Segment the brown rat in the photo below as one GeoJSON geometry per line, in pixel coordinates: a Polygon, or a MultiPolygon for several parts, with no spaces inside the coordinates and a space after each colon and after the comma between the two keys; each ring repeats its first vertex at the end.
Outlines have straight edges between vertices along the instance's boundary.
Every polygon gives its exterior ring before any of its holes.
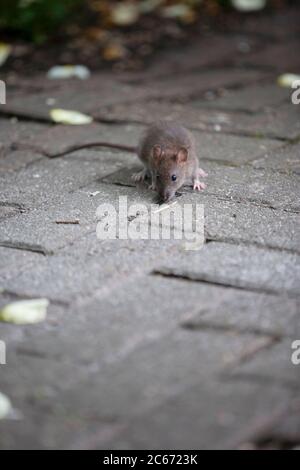
{"type": "Polygon", "coordinates": [[[138,155],[144,166],[143,170],[133,175],[134,181],[144,181],[147,177],[151,178],[151,183],[150,188],[157,191],[161,200],[165,202],[174,197],[176,191],[185,184],[192,183],[194,190],[203,190],[207,186],[198,179],[208,175],[199,167],[197,158],[194,138],[190,131],[180,125],[173,122],[160,121],[149,128],[141,140],[138,149],[138,155]]]}

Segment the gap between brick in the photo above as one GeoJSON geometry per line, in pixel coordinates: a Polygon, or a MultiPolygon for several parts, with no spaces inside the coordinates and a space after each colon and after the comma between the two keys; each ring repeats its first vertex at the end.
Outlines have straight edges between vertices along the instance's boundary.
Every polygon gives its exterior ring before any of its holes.
{"type": "Polygon", "coordinates": [[[232,283],[210,279],[201,276],[193,278],[188,274],[180,274],[174,273],[170,271],[165,271],[162,269],[155,269],[151,271],[150,275],[154,276],[158,276],[173,279],[178,279],[183,280],[189,282],[194,282],[212,285],[213,286],[221,286],[227,288],[237,289],[245,291],[252,292],[274,295],[280,296],[281,295],[289,295],[290,297],[297,298],[298,296],[292,292],[280,291],[275,289],[267,288],[262,288],[254,286],[247,285],[243,286],[232,283]]]}
{"type": "Polygon", "coordinates": [[[16,249],[26,251],[32,252],[44,255],[53,255],[54,253],[53,251],[45,249],[45,248],[39,245],[33,245],[25,243],[20,242],[16,242],[5,241],[1,242],[0,241],[0,246],[6,248],[16,249]]]}

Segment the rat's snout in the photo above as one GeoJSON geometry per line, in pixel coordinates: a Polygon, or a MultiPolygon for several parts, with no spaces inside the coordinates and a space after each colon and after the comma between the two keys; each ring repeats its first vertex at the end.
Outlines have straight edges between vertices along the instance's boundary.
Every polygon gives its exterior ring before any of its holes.
{"type": "Polygon", "coordinates": [[[160,195],[162,200],[164,201],[162,202],[167,202],[172,196],[172,192],[169,190],[166,190],[162,191],[160,195]]]}

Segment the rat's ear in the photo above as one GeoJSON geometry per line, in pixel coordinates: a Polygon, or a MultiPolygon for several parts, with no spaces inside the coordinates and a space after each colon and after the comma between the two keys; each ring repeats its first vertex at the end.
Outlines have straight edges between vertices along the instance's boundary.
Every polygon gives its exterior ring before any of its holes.
{"type": "Polygon", "coordinates": [[[161,145],[154,145],[152,149],[152,153],[153,159],[157,161],[158,160],[159,160],[162,154],[162,150],[160,146],[161,145]]]}
{"type": "Polygon", "coordinates": [[[177,160],[179,163],[183,163],[187,161],[188,155],[188,149],[186,147],[182,147],[178,152],[177,156],[177,160]]]}

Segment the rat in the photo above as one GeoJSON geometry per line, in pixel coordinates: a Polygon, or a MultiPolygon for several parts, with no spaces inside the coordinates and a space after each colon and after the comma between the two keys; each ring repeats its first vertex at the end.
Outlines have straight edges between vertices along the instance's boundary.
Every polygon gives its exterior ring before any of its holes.
{"type": "Polygon", "coordinates": [[[192,183],[194,190],[200,191],[205,189],[206,185],[198,179],[208,176],[207,173],[199,167],[196,151],[195,140],[191,132],[182,126],[174,122],[161,121],[149,127],[139,143],[137,154],[144,165],[143,171],[133,174],[132,178],[136,182],[144,181],[147,177],[151,179],[150,189],[157,191],[160,199],[165,202],[173,198],[177,190],[187,183],[192,183]]]}

